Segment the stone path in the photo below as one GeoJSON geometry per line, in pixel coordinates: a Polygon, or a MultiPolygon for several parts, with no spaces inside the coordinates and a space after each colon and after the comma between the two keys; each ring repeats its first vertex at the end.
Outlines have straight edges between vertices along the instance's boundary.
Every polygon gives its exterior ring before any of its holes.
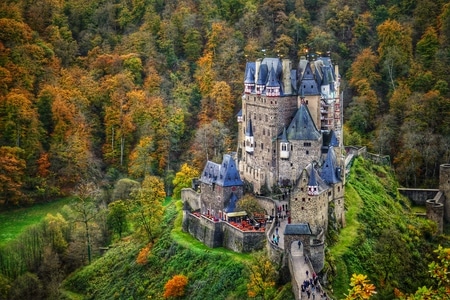
{"type": "MultiPolygon", "coordinates": [[[[314,300],[318,300],[331,299],[323,297],[317,291],[314,296],[311,294],[309,299],[306,292],[301,293],[301,284],[307,279],[312,278],[312,274],[313,270],[311,265],[309,261],[305,261],[305,257],[303,253],[303,245],[300,249],[296,243],[292,243],[291,248],[291,252],[293,264],[294,274],[290,274],[295,276],[296,281],[299,285],[298,288],[300,296],[299,300],[308,300],[306,299],[314,300]],[[308,276],[307,278],[306,271],[308,271],[308,276]]],[[[279,241],[280,248],[284,248],[284,237],[283,233],[287,223],[287,218],[281,221],[278,232],[280,239],[280,243],[279,241]]]]}

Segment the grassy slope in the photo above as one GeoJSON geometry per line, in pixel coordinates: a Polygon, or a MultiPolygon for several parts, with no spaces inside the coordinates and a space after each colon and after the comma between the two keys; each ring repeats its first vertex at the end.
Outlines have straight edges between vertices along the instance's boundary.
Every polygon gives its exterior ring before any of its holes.
{"type": "MultiPolygon", "coordinates": [[[[189,279],[185,299],[247,299],[246,289],[247,277],[245,273],[243,262],[250,258],[250,254],[239,254],[222,248],[210,249],[189,235],[181,231],[181,223],[180,202],[177,202],[178,210],[174,204],[167,206],[164,225],[166,229],[163,235],[153,246],[147,264],[143,266],[136,263],[136,258],[142,245],[137,244],[131,240],[121,242],[118,246],[111,249],[101,258],[96,261],[91,265],[80,270],[66,280],[64,288],[72,293],[70,299],[74,295],[85,295],[87,299],[162,299],[165,283],[175,275],[180,274],[186,275],[189,279]]],[[[277,299],[294,299],[288,283],[279,294],[277,299]]]]}
{"type": "MultiPolygon", "coordinates": [[[[424,235],[430,232],[432,227],[429,222],[416,217],[410,212],[409,205],[397,192],[397,183],[389,168],[378,166],[359,158],[355,162],[346,185],[346,204],[347,210],[346,215],[347,227],[342,230],[339,242],[330,249],[330,258],[335,268],[332,281],[334,294],[337,299],[342,299],[349,289],[349,279],[353,273],[360,273],[369,275],[370,280],[376,285],[382,295],[380,299],[392,299],[388,288],[381,287],[380,275],[382,266],[373,259],[376,254],[374,248],[381,233],[387,228],[394,228],[399,231],[404,242],[404,247],[408,249],[414,259],[409,281],[395,278],[395,284],[402,290],[415,289],[414,285],[420,283],[422,272],[426,274],[426,262],[421,254],[424,250],[434,246],[424,239],[424,235]]],[[[404,267],[403,271],[407,270],[409,262],[403,262],[400,268],[404,267]]]]}
{"type": "Polygon", "coordinates": [[[44,219],[47,214],[55,214],[60,211],[62,207],[70,202],[70,198],[65,198],[60,200],[48,203],[36,204],[31,207],[19,208],[0,212],[0,222],[1,226],[0,237],[0,246],[1,246],[13,240],[29,226],[38,223],[44,219]]]}

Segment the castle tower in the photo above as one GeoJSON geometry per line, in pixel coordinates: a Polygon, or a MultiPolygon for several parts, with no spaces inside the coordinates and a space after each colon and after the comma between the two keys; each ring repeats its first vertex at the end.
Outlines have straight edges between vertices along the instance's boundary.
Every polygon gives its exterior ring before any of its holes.
{"type": "Polygon", "coordinates": [[[201,195],[200,200],[202,213],[208,215],[221,219],[224,213],[232,212],[236,205],[236,203],[243,195],[243,184],[233,157],[229,154],[225,154],[222,163],[218,164],[211,161],[208,161],[200,176],[201,195]]]}
{"type": "Polygon", "coordinates": [[[446,221],[446,222],[450,222],[450,164],[443,164],[441,165],[440,166],[439,187],[439,188],[444,194],[445,195],[444,212],[444,217],[446,221]]]}
{"type": "MultiPolygon", "coordinates": [[[[252,184],[256,193],[260,192],[263,185],[271,188],[274,184],[278,184],[277,180],[278,176],[278,161],[280,153],[280,146],[277,142],[278,137],[289,123],[292,116],[297,109],[297,99],[295,94],[287,94],[286,91],[293,90],[289,80],[292,76],[283,74],[283,68],[287,68],[290,64],[289,60],[283,60],[283,62],[278,58],[266,58],[256,61],[254,65],[248,63],[246,68],[256,68],[254,73],[256,85],[254,91],[248,88],[246,89],[242,98],[242,123],[239,124],[239,131],[244,133],[244,140],[239,141],[238,146],[239,170],[242,178],[252,184]],[[253,147],[247,148],[250,144],[253,138],[253,147]],[[249,131],[251,127],[252,132],[249,131]]],[[[246,82],[250,82],[253,80],[246,77],[246,82]]],[[[250,71],[246,70],[246,74],[254,74],[250,71]]]]}

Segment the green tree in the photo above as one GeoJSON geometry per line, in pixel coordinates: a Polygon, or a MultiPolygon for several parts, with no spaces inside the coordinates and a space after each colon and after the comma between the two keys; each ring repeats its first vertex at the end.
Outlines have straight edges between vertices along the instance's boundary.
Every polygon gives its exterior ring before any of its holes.
{"type": "Polygon", "coordinates": [[[127,211],[127,206],[123,200],[116,200],[108,205],[108,209],[107,222],[109,228],[118,234],[120,239],[122,236],[122,234],[128,230],[127,211]]]}
{"type": "Polygon", "coordinates": [[[264,208],[260,205],[258,201],[253,195],[247,194],[245,196],[240,199],[237,203],[236,211],[246,211],[250,218],[253,218],[254,214],[265,214],[265,212],[264,208]]]}
{"type": "Polygon", "coordinates": [[[173,193],[173,197],[176,199],[180,199],[181,195],[181,191],[183,188],[187,188],[191,187],[193,179],[198,177],[200,174],[199,170],[194,168],[190,166],[186,163],[184,163],[181,167],[179,172],[177,172],[175,177],[173,181],[174,188],[173,193]]]}
{"type": "Polygon", "coordinates": [[[74,214],[74,222],[81,223],[84,229],[86,249],[87,249],[87,254],[89,265],[92,260],[92,245],[91,224],[98,213],[98,209],[96,205],[96,201],[99,195],[99,191],[95,184],[90,182],[79,184],[76,189],[74,195],[74,200],[70,207],[74,214]]]}
{"type": "Polygon", "coordinates": [[[138,224],[137,233],[146,237],[147,241],[152,242],[156,239],[161,230],[161,223],[163,216],[163,202],[166,196],[163,181],[159,178],[155,176],[151,176],[147,175],[144,180],[140,189],[136,191],[132,201],[133,220],[138,224]]]}
{"type": "Polygon", "coordinates": [[[132,194],[137,190],[140,188],[140,183],[137,181],[127,178],[122,178],[117,181],[114,187],[114,188],[111,201],[120,200],[128,200],[132,198],[132,194]]]}
{"type": "Polygon", "coordinates": [[[404,294],[400,293],[400,299],[411,300],[436,299],[442,300],[446,299],[450,299],[450,277],[448,271],[450,267],[450,248],[444,248],[440,246],[433,252],[437,253],[437,260],[436,260],[429,264],[429,272],[434,281],[432,286],[428,287],[424,286],[419,288],[413,295],[409,295],[405,296],[404,294]]]}

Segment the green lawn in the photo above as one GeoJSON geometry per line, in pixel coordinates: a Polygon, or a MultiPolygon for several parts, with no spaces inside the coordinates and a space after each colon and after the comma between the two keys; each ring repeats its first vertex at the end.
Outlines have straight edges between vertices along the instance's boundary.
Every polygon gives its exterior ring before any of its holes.
{"type": "Polygon", "coordinates": [[[65,198],[49,203],[37,204],[30,207],[18,208],[0,212],[0,246],[5,244],[13,240],[29,226],[40,222],[48,213],[55,214],[60,211],[63,206],[69,203],[70,198],[65,198]]]}

